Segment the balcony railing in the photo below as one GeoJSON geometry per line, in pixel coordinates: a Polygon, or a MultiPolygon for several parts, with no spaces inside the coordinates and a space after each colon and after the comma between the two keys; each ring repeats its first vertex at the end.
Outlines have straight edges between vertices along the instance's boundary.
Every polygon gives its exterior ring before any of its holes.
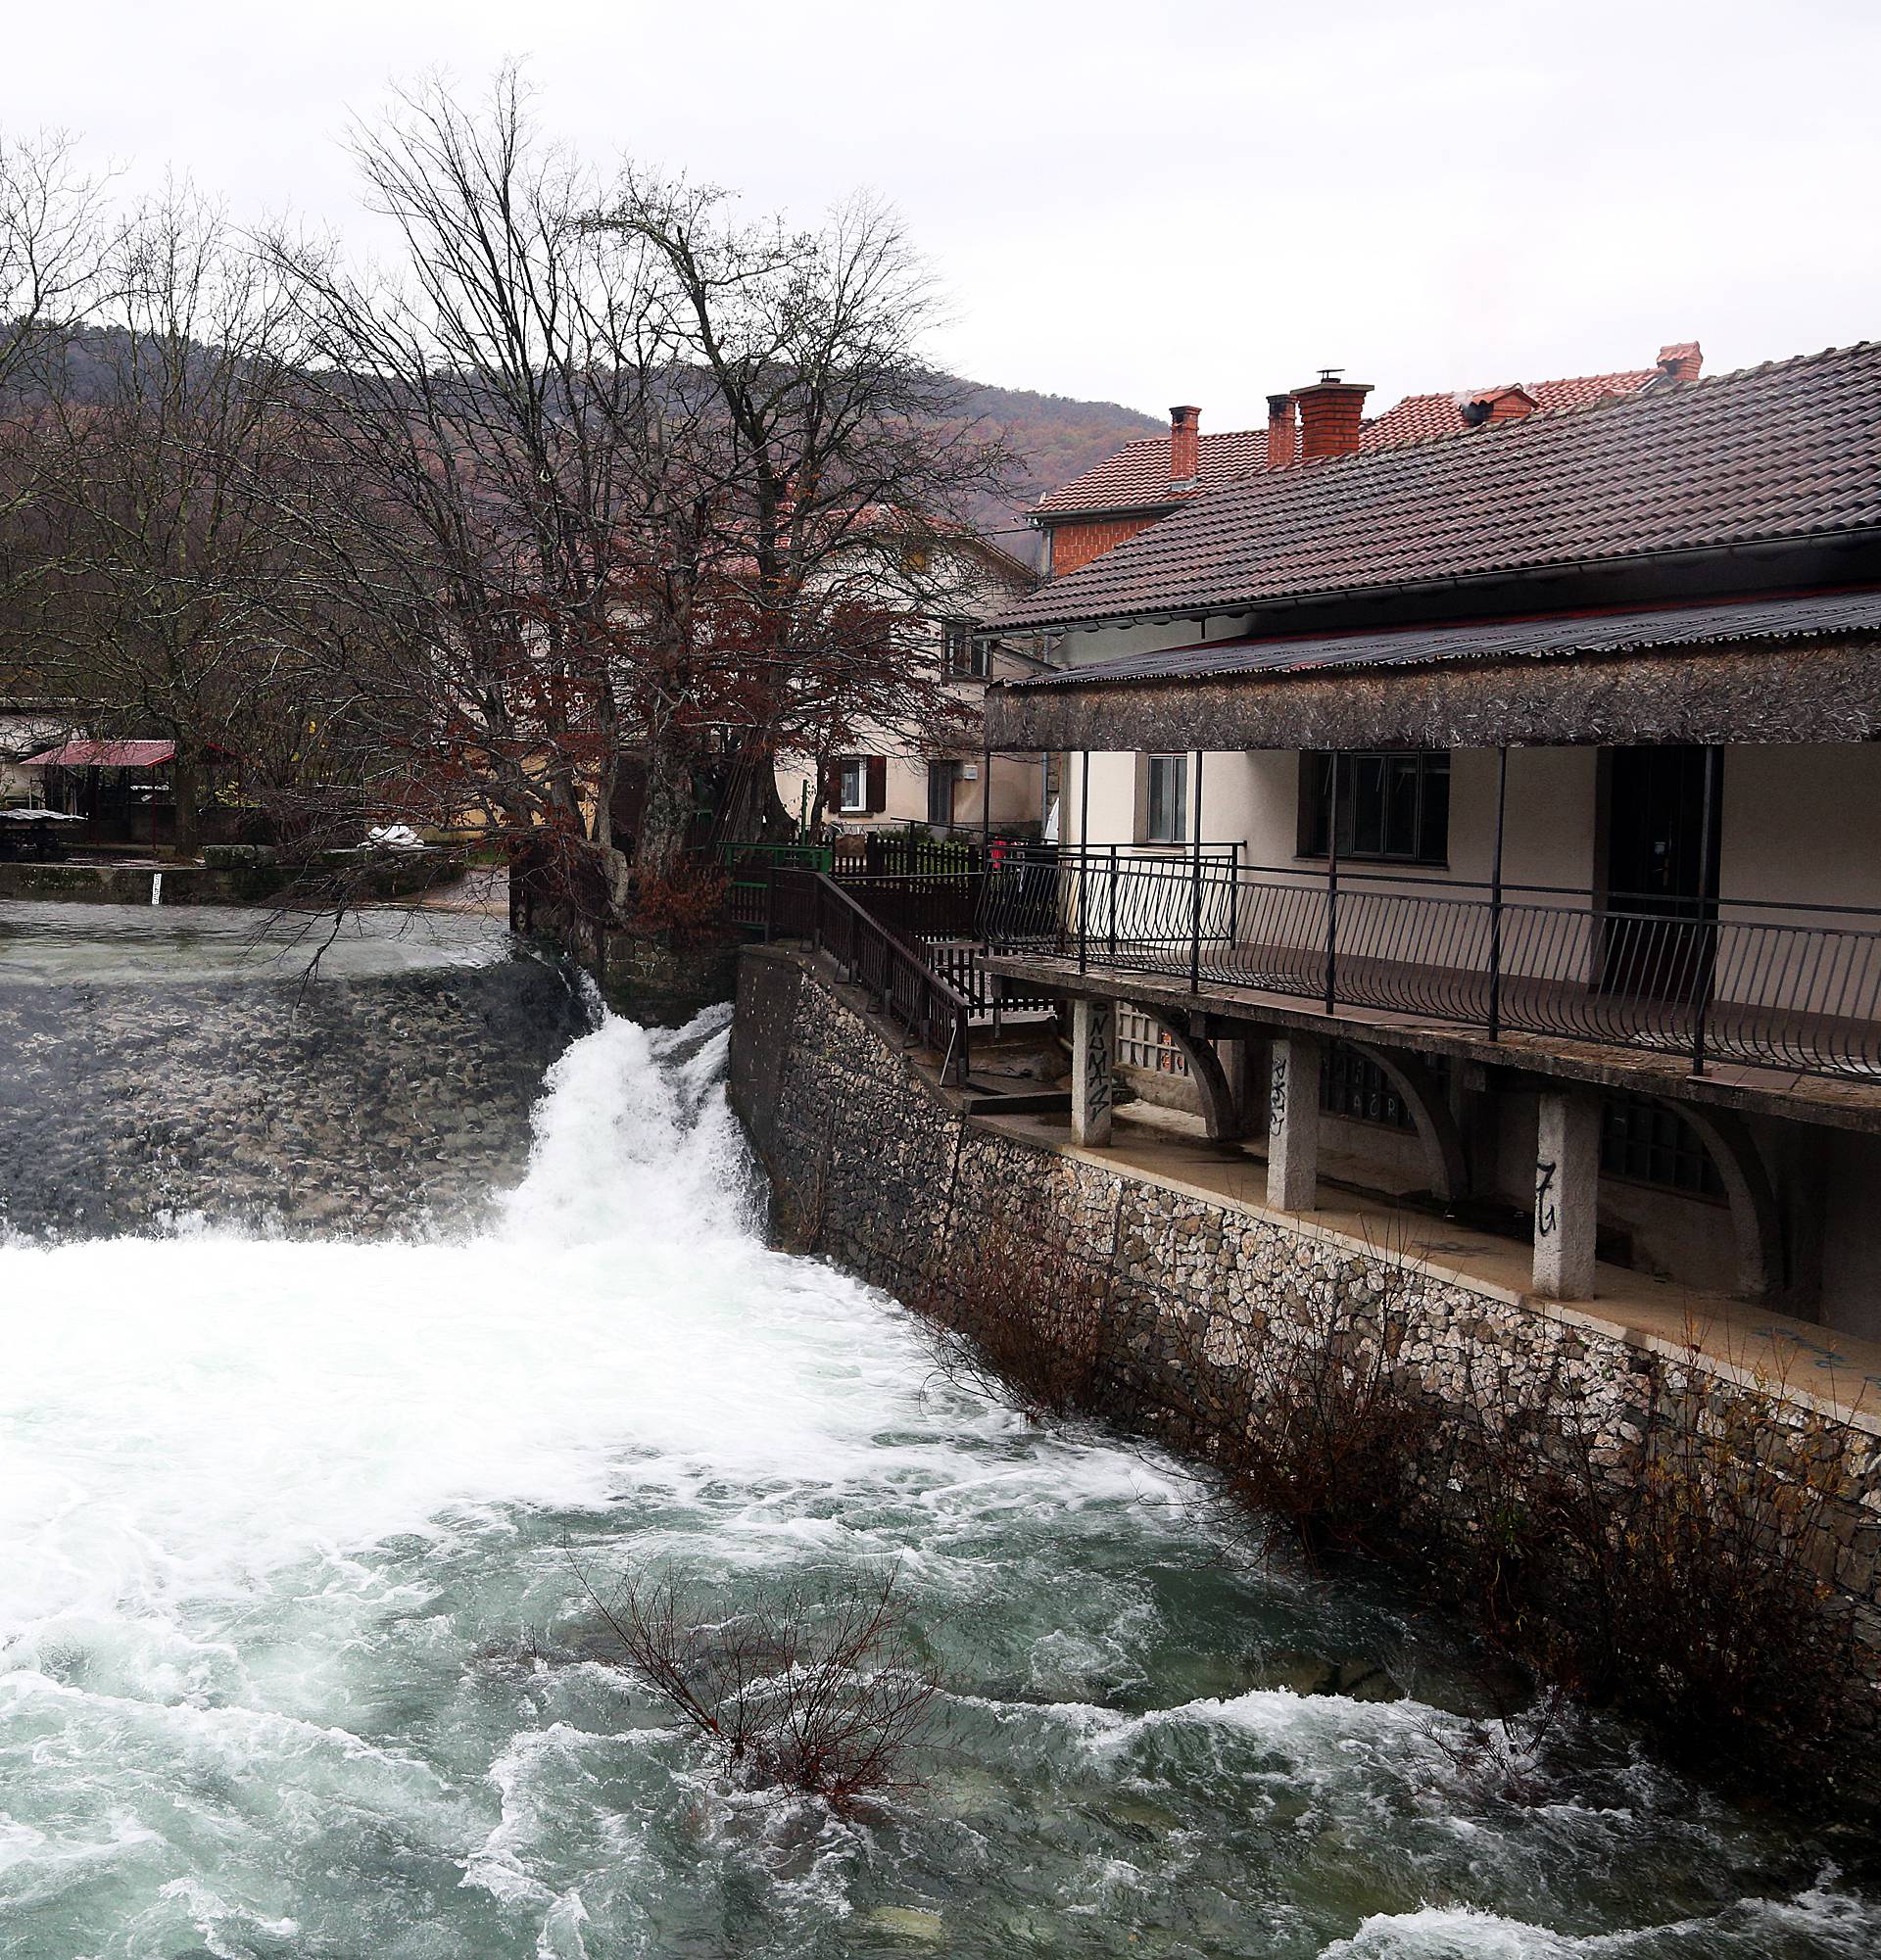
{"type": "Polygon", "coordinates": [[[1704,903],[1532,886],[1500,885],[1340,868],[1337,877],[1195,855],[1151,859],[1092,849],[1050,857],[1016,852],[985,880],[980,934],[995,952],[1039,953],[1088,969],[1175,978],[1190,986],[1300,997],[1334,1013],[1349,1008],[1432,1020],[1500,1034],[1516,1032],[1681,1055],[1698,1072],[1713,1061],[1881,1081],[1881,911],[1724,898],[1704,903]]]}

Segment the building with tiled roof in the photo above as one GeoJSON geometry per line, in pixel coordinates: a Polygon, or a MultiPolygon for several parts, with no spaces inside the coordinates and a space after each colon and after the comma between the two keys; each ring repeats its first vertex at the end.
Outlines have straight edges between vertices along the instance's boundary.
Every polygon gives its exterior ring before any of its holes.
{"type": "MultiPolygon", "coordinates": [[[[1507,1237],[1532,1243],[1509,1299],[1641,1300],[1652,1288],[1750,1342],[1783,1316],[1881,1344],[1881,345],[1868,343],[1700,379],[1668,371],[1593,404],[1516,387],[1467,401],[1464,425],[1386,447],[1360,441],[1366,389],[1328,374],[1292,394],[1301,460],[1196,491],[1152,527],[1007,609],[989,630],[1055,643],[1051,669],[988,691],[989,747],[1058,754],[1065,787],[1054,850],[991,886],[985,928],[998,983],[1071,1003],[1075,1056],[1111,1058],[1149,1022],[1177,1032],[1196,1113],[1219,1143],[1259,1136],[1270,1216],[1336,1210],[1367,1191],[1443,1217],[1444,1253],[1508,1285],[1507,1237]]],[[[1073,1135],[1100,1143],[1117,1098],[1073,1067],[1073,1135]]]]}
{"type": "Polygon", "coordinates": [[[1331,455],[1292,469],[1257,471],[1189,502],[1160,524],[1074,574],[1044,586],[994,624],[1008,630],[1281,607],[1375,590],[1442,585],[1681,552],[1717,551],[1881,526],[1881,344],[1869,344],[1642,392],[1586,408],[1486,423],[1464,438],[1331,455]]]}
{"type": "MultiPolygon", "coordinates": [[[[1029,520],[1047,535],[1049,575],[1067,576],[1196,497],[1255,471],[1290,465],[1300,459],[1299,433],[1293,420],[1297,394],[1270,396],[1270,424],[1259,430],[1201,432],[1197,407],[1173,407],[1171,435],[1133,442],[1102,462],[1038,500],[1029,520]]],[[[1650,368],[1407,397],[1376,417],[1360,421],[1357,447],[1375,451],[1468,432],[1489,422],[1573,409],[1640,392],[1656,382],[1696,379],[1703,358],[1696,342],[1662,347],[1657,364],[1650,368]]]]}

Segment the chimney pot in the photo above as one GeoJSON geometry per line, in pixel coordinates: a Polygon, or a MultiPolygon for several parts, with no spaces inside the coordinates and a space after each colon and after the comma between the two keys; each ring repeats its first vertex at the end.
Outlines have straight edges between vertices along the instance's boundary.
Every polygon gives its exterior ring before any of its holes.
{"type": "Polygon", "coordinates": [[[1289,394],[1274,394],[1267,398],[1269,415],[1267,454],[1267,466],[1272,469],[1289,467],[1298,460],[1298,432],[1294,414],[1293,397],[1289,394]]]}
{"type": "Polygon", "coordinates": [[[1192,488],[1196,480],[1199,454],[1199,407],[1192,406],[1178,406],[1171,408],[1171,487],[1192,488]]]}
{"type": "MultiPolygon", "coordinates": [[[[1324,378],[1293,392],[1300,413],[1300,454],[1303,463],[1356,453],[1360,449],[1365,397],[1371,392],[1373,385],[1324,378]]],[[[1341,370],[1324,369],[1323,376],[1335,376],[1341,370]]]]}
{"type": "Polygon", "coordinates": [[[1695,342],[1664,345],[1659,352],[1657,364],[1664,378],[1683,382],[1696,381],[1701,375],[1703,359],[1701,346],[1695,342]]]}

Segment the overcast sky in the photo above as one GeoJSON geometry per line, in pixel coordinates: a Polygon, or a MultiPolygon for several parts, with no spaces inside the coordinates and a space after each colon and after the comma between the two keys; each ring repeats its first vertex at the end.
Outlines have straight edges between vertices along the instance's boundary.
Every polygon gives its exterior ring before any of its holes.
{"type": "Polygon", "coordinates": [[[974,379],[1126,403],[1159,415],[1176,401],[1201,404],[1204,427],[1245,426],[1264,417],[1263,397],[1331,363],[1378,386],[1378,405],[1406,392],[1648,364],[1663,341],[1699,338],[1712,370],[1881,334],[1877,0],[1406,4],[1407,0],[1225,5],[1209,0],[932,0],[918,8],[885,0],[571,0],[537,9],[468,0],[337,0],[295,10],[211,0],[95,0],[14,10],[0,80],[0,127],[66,125],[144,185],[177,167],[254,217],[287,209],[351,225],[348,113],[370,114],[390,79],[441,65],[473,93],[505,56],[526,59],[543,122],[604,161],[624,153],[739,188],[751,206],[809,217],[858,186],[896,204],[946,286],[957,320],[937,355],[974,379]]]}

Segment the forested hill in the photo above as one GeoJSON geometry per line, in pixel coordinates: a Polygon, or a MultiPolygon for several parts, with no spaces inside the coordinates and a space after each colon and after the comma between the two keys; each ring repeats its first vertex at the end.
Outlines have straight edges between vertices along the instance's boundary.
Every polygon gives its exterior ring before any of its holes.
{"type": "MultiPolygon", "coordinates": [[[[969,512],[978,527],[1018,557],[1037,563],[1038,536],[1024,524],[1024,513],[1041,494],[1076,477],[1134,439],[1167,431],[1167,421],[1112,403],[1084,401],[1050,394],[962,382],[961,414],[1000,430],[1022,462],[1022,479],[1014,497],[977,499],[969,512]]],[[[112,390],[112,364],[122,357],[121,329],[91,328],[81,331],[67,348],[64,386],[76,401],[103,401],[112,390]]]]}
{"type": "Polygon", "coordinates": [[[1025,526],[1023,513],[1040,496],[1109,456],[1128,442],[1168,430],[1166,421],[1113,403],[1084,401],[1048,394],[966,382],[963,404],[964,411],[1000,429],[1025,467],[1019,496],[1009,502],[986,498],[974,514],[981,529],[1016,555],[1034,561],[1036,535],[1025,526]]]}

